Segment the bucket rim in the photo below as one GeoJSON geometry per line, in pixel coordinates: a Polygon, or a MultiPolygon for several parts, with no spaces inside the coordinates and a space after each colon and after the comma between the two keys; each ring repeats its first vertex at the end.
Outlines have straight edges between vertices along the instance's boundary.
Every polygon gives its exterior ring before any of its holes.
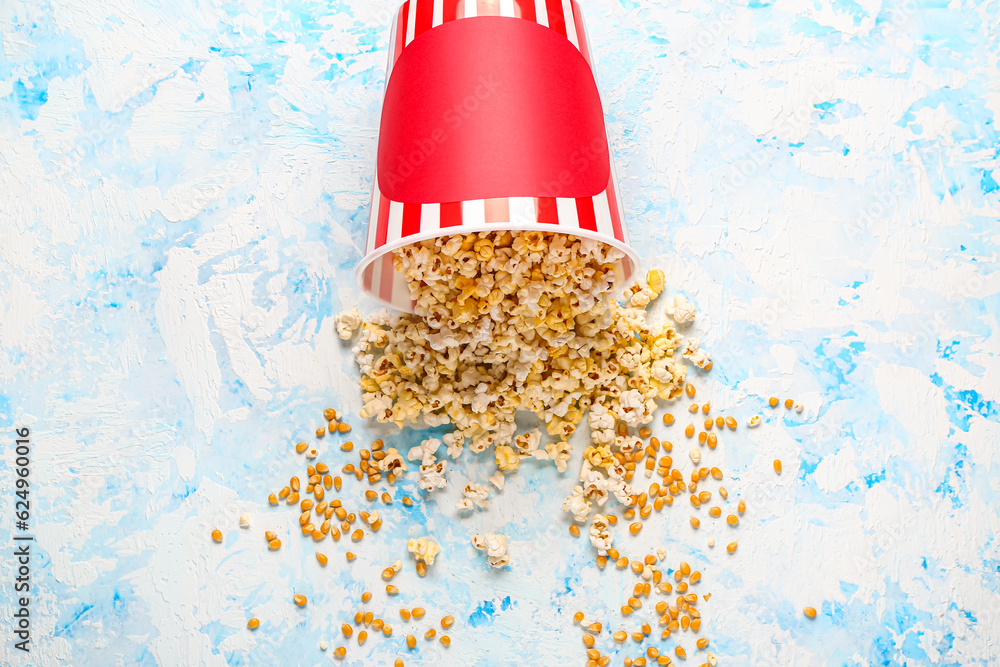
{"type": "Polygon", "coordinates": [[[638,253],[628,244],[612,237],[605,236],[598,232],[584,229],[575,229],[571,232],[549,223],[497,223],[478,223],[434,230],[411,235],[385,244],[373,250],[363,257],[355,271],[355,279],[364,294],[383,306],[412,315],[412,300],[410,308],[404,308],[383,299],[372,291],[364,288],[363,272],[377,260],[397,249],[426,240],[458,234],[478,233],[484,231],[537,231],[581,237],[605,243],[625,253],[632,266],[631,272],[624,275],[616,275],[616,281],[611,293],[616,293],[624,289],[624,284],[636,275],[641,275],[641,259],[638,253]]]}

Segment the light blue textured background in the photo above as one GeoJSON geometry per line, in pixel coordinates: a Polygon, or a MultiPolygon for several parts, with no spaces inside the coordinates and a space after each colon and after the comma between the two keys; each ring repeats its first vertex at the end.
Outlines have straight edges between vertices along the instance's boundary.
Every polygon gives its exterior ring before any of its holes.
{"type": "MultiPolygon", "coordinates": [[[[350,351],[333,335],[333,316],[346,306],[372,310],[353,285],[370,193],[391,3],[377,2],[38,1],[0,3],[0,418],[3,434],[0,542],[12,542],[12,429],[29,425],[33,440],[33,653],[26,657],[11,647],[12,561],[0,558],[1,663],[15,665],[328,665],[340,623],[352,617],[362,589],[381,590],[378,575],[417,533],[436,536],[444,550],[426,580],[402,574],[400,603],[457,616],[450,650],[424,641],[407,665],[583,664],[586,657],[571,615],[580,609],[609,628],[635,629],[617,614],[634,579],[615,570],[598,575],[589,543],[569,538],[559,505],[574,481],[550,467],[526,463],[488,511],[459,519],[451,508],[465,480],[485,481],[493,462],[465,455],[445,492],[406,512],[398,502],[385,512],[385,529],[358,545],[359,560],[346,565],[343,544],[325,546],[332,564],[321,570],[289,511],[267,508],[264,498],[300,469],[289,446],[315,429],[321,408],[333,405],[350,416],[355,443],[380,434],[403,450],[422,436],[363,425],[350,351]],[[491,573],[467,542],[480,531],[510,535],[513,568],[491,573]],[[278,554],[264,550],[262,533],[271,527],[290,533],[278,554]],[[305,612],[289,603],[293,589],[311,597],[305,612]],[[249,532],[235,526],[242,511],[253,516],[249,532]],[[252,614],[263,620],[256,634],[243,627],[252,614]],[[207,538],[215,526],[226,532],[222,546],[207,538]]],[[[665,546],[670,567],[687,558],[705,573],[704,633],[723,665],[1000,665],[1000,373],[998,331],[1000,4],[992,1],[644,2],[584,1],[628,223],[646,265],[665,268],[670,293],[683,292],[700,307],[694,332],[715,355],[715,370],[699,382],[701,395],[741,420],[762,411],[766,424],[728,437],[707,458],[727,471],[731,502],[745,497],[749,510],[736,531],[706,521],[694,532],[682,506],[665,511],[636,538],[616,537],[624,553],[665,546]],[[771,393],[803,401],[803,414],[772,414],[763,402],[771,393]],[[706,546],[709,534],[742,545],[734,557],[706,546]],[[799,611],[807,604],[821,611],[811,623],[799,611]],[[770,471],[773,458],[785,461],[782,477],[770,471]]],[[[395,636],[352,647],[346,665],[387,665],[400,654],[405,625],[390,611],[395,636]]],[[[378,592],[370,605],[377,614],[387,603],[378,592]]],[[[632,642],[615,659],[639,653],[632,642]]]]}

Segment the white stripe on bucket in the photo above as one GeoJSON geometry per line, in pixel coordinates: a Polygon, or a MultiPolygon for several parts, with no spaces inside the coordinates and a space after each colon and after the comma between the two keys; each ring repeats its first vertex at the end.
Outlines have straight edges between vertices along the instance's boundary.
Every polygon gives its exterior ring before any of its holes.
{"type": "Polygon", "coordinates": [[[470,225],[481,225],[485,224],[485,200],[480,199],[476,200],[469,200],[462,202],[463,226],[470,225]]]}
{"type": "Polygon", "coordinates": [[[421,205],[420,235],[429,231],[439,229],[440,227],[440,203],[426,203],[421,205]]]}
{"type": "Polygon", "coordinates": [[[407,20],[405,28],[404,48],[413,41],[415,34],[415,17],[417,9],[417,0],[410,0],[407,15],[407,20]]]}
{"type": "Polygon", "coordinates": [[[602,235],[611,238],[615,238],[614,234],[614,230],[610,213],[610,208],[606,190],[593,198],[597,231],[602,235]]]}
{"type": "Polygon", "coordinates": [[[514,0],[500,0],[500,15],[506,17],[516,17],[515,11],[514,0]]]}
{"type": "Polygon", "coordinates": [[[440,26],[443,22],[443,0],[434,0],[432,16],[432,27],[440,26]]]}
{"type": "Polygon", "coordinates": [[[508,199],[510,218],[512,223],[531,223],[535,222],[536,211],[535,208],[535,199],[532,197],[510,197],[508,199]]]}
{"type": "Polygon", "coordinates": [[[401,235],[402,218],[404,205],[400,202],[390,201],[390,205],[387,226],[387,232],[386,239],[387,243],[400,239],[401,235]]]}
{"type": "Polygon", "coordinates": [[[577,35],[572,5],[572,0],[562,0],[562,4],[564,17],[564,21],[566,26],[567,37],[575,47],[580,48],[580,42],[577,35]]]}
{"type": "Polygon", "coordinates": [[[535,6],[536,21],[541,25],[548,27],[549,26],[547,14],[546,0],[534,0],[535,6]]]}
{"type": "Polygon", "coordinates": [[[556,202],[559,226],[560,228],[569,227],[579,229],[579,218],[576,206],[576,200],[573,198],[564,198],[556,198],[556,202]]]}

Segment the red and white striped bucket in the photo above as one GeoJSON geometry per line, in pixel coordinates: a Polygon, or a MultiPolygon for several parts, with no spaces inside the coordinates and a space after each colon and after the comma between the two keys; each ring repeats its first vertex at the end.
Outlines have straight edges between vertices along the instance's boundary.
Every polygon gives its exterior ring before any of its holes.
{"type": "Polygon", "coordinates": [[[618,287],[629,281],[639,266],[638,254],[631,248],[620,201],[581,11],[576,0],[407,0],[394,18],[378,154],[364,256],[356,274],[363,290],[381,304],[412,313],[412,304],[403,274],[394,270],[391,251],[416,242],[445,235],[506,229],[557,232],[600,240],[626,253],[617,266],[618,287]]]}

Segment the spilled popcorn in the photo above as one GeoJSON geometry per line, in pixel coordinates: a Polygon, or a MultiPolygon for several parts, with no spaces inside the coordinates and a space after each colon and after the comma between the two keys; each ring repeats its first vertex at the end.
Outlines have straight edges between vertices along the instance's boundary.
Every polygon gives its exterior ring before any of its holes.
{"type": "Polygon", "coordinates": [[[352,338],[355,331],[362,325],[362,318],[357,308],[354,308],[349,311],[342,312],[335,317],[334,323],[338,336],[343,340],[348,340],[352,338]]]}
{"type": "Polygon", "coordinates": [[[394,265],[405,274],[416,314],[399,316],[381,311],[364,324],[355,351],[365,393],[362,416],[396,424],[455,425],[447,442],[449,455],[456,458],[468,440],[474,452],[493,447],[500,470],[515,470],[524,456],[551,460],[564,471],[572,449],[566,441],[591,407],[600,404],[611,416],[611,423],[622,422],[633,426],[651,421],[657,400],[679,396],[686,374],[683,365],[673,362],[675,349],[706,366],[711,362],[695,341],[681,337],[671,326],[649,327],[644,308],[663,291],[663,272],[650,271],[647,286],[636,284],[624,292],[625,306],[609,296],[616,278],[614,264],[623,257],[621,251],[599,242],[561,234],[501,231],[433,238],[395,251],[394,265]],[[536,413],[554,440],[543,447],[533,437],[518,443],[514,418],[519,409],[536,413]]]}
{"type": "Polygon", "coordinates": [[[496,568],[502,568],[510,563],[510,559],[507,553],[508,544],[506,536],[499,534],[488,534],[484,536],[476,535],[472,537],[472,544],[479,550],[484,552],[487,557],[487,561],[490,566],[496,568]]]}

